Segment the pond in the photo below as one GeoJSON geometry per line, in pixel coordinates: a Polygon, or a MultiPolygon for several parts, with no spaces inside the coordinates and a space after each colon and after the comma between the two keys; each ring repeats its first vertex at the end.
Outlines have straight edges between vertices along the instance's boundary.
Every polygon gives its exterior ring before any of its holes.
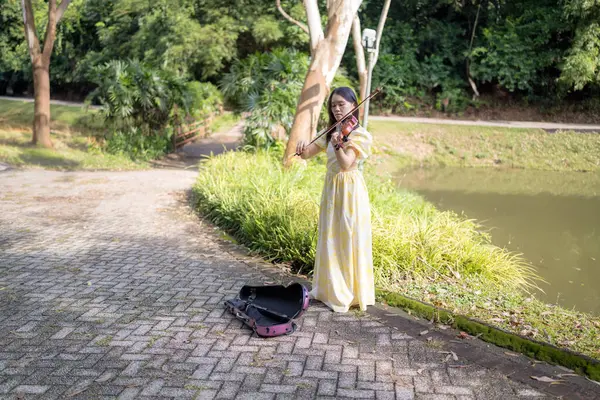
{"type": "Polygon", "coordinates": [[[514,252],[521,253],[547,283],[538,284],[546,293],[535,294],[538,299],[600,316],[600,173],[493,169],[489,168],[440,168],[424,170],[404,170],[395,174],[395,180],[401,187],[414,190],[443,210],[450,210],[476,220],[490,233],[494,244],[514,252]]]}

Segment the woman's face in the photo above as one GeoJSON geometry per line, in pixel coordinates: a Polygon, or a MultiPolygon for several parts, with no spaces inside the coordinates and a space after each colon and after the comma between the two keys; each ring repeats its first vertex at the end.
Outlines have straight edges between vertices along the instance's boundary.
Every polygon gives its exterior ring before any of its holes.
{"type": "Polygon", "coordinates": [[[348,101],[338,94],[334,94],[332,98],[331,105],[331,110],[333,114],[337,122],[345,115],[354,107],[353,103],[348,101]]]}

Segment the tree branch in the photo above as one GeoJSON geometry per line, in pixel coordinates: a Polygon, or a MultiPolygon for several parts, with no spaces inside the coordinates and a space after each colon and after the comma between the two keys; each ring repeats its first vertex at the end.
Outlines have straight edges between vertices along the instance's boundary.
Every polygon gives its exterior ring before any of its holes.
{"type": "MultiPolygon", "coordinates": [[[[308,28],[306,25],[294,19],[288,14],[284,11],[281,5],[281,0],[276,0],[276,4],[277,8],[284,18],[301,28],[303,31],[310,35],[308,28]]],[[[65,1],[67,0],[63,0],[63,4],[65,1]]]]}
{"type": "Polygon", "coordinates": [[[62,0],[59,6],[58,7],[56,15],[56,24],[58,24],[63,16],[64,13],[71,2],[73,0],[62,0]]]}
{"type": "Polygon", "coordinates": [[[23,20],[24,24],[25,36],[27,41],[29,52],[30,57],[33,63],[35,57],[39,55],[40,51],[39,42],[36,33],[35,21],[31,4],[31,0],[21,0],[22,7],[23,11],[23,20]]]}
{"type": "Polygon", "coordinates": [[[307,19],[309,31],[311,46],[311,54],[313,54],[317,47],[319,42],[324,38],[323,30],[321,24],[320,15],[318,7],[317,0],[304,0],[304,3],[307,15],[307,19]]]}
{"type": "Polygon", "coordinates": [[[356,14],[353,21],[351,34],[352,33],[353,44],[356,60],[357,70],[359,77],[360,95],[360,99],[364,99],[366,96],[366,80],[367,76],[366,63],[364,52],[364,48],[362,44],[361,30],[361,26],[360,21],[358,14],[356,14]]]}
{"type": "Polygon", "coordinates": [[[42,55],[43,62],[49,65],[50,59],[52,52],[56,35],[56,19],[57,9],[56,0],[48,0],[48,20],[44,39],[42,55]]]}
{"type": "Polygon", "coordinates": [[[382,33],[390,6],[391,0],[386,0],[383,7],[380,17],[377,29],[376,50],[374,56],[373,63],[373,67],[376,63],[378,58],[382,33]]]}

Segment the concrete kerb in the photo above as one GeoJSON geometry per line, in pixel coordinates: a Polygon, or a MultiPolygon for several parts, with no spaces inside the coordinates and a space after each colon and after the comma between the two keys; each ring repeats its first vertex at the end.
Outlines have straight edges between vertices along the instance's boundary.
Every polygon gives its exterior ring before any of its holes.
{"type": "MultiPolygon", "coordinates": [[[[572,359],[588,363],[593,367],[589,371],[597,375],[597,368],[600,367],[600,362],[584,355],[556,347],[546,343],[535,341],[466,317],[453,315],[452,313],[401,295],[393,295],[406,300],[398,307],[385,304],[378,305],[371,310],[372,314],[377,316],[388,324],[424,340],[433,335],[442,338],[456,354],[482,366],[499,370],[512,379],[529,385],[556,396],[564,396],[583,399],[600,398],[600,386],[580,374],[573,376],[574,371],[563,363],[559,363],[560,359],[535,361],[535,354],[527,355],[508,345],[504,346],[493,338],[500,336],[504,339],[516,339],[547,350],[553,350],[558,354],[568,355],[572,359]],[[455,323],[446,321],[452,327],[442,331],[432,323],[441,312],[455,319],[455,323]],[[531,378],[533,376],[557,376],[561,383],[552,385],[531,378]],[[465,339],[457,339],[461,331],[472,335],[465,339]],[[457,324],[456,320],[467,320],[469,324],[457,324]],[[408,311],[426,319],[418,318],[403,311],[408,311]],[[481,334],[486,331],[494,333],[499,336],[481,334]],[[409,307],[410,303],[418,303],[420,307],[409,307]],[[505,349],[515,350],[518,354],[505,351],[505,349]],[[420,335],[424,330],[430,330],[426,335],[420,335]],[[423,313],[422,309],[428,309],[430,314],[423,313]],[[556,361],[552,366],[549,362],[556,361]],[[477,329],[470,329],[473,325],[477,329]]],[[[382,293],[378,290],[380,299],[382,293]]],[[[509,340],[507,344],[513,343],[509,340]]]]}

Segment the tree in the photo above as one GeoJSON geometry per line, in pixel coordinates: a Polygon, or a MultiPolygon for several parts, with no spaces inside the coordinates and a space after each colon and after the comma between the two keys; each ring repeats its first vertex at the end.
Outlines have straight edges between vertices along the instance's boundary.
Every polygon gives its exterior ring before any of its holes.
{"type": "Polygon", "coordinates": [[[52,143],[50,137],[50,78],[49,73],[50,61],[54,44],[56,37],[56,27],[63,16],[65,11],[72,0],[62,0],[59,6],[56,0],[48,0],[48,17],[42,49],[37,35],[34,14],[31,0],[21,0],[23,13],[24,28],[33,70],[34,90],[35,97],[34,108],[33,137],[32,142],[48,148],[52,148],[52,143]]]}
{"type": "Polygon", "coordinates": [[[587,84],[600,82],[600,22],[600,6],[597,1],[574,0],[566,0],[564,7],[564,13],[566,18],[574,28],[574,36],[572,40],[571,47],[566,53],[560,67],[562,71],[559,80],[570,88],[577,90],[582,90],[587,84]]]}
{"type": "Polygon", "coordinates": [[[317,126],[321,108],[342,58],[347,43],[354,18],[362,0],[328,0],[327,5],[328,18],[325,33],[322,28],[319,9],[316,0],[304,0],[310,37],[311,61],[298,102],[293,124],[291,130],[284,157],[284,165],[289,165],[292,161],[297,142],[301,139],[307,139],[317,126]]]}
{"type": "MultiPolygon", "coordinates": [[[[356,60],[359,79],[360,95],[361,100],[366,98],[369,93],[367,93],[369,84],[368,79],[369,73],[365,62],[364,49],[362,43],[362,37],[360,21],[358,14],[357,14],[354,19],[352,27],[352,36],[356,60]]],[[[380,47],[382,33],[390,6],[391,0],[384,0],[384,2],[380,16],[376,32],[375,50],[370,61],[369,66],[372,70],[377,63],[380,47]]],[[[365,108],[368,104],[368,101],[360,108],[360,114],[362,119],[365,108]]]]}

